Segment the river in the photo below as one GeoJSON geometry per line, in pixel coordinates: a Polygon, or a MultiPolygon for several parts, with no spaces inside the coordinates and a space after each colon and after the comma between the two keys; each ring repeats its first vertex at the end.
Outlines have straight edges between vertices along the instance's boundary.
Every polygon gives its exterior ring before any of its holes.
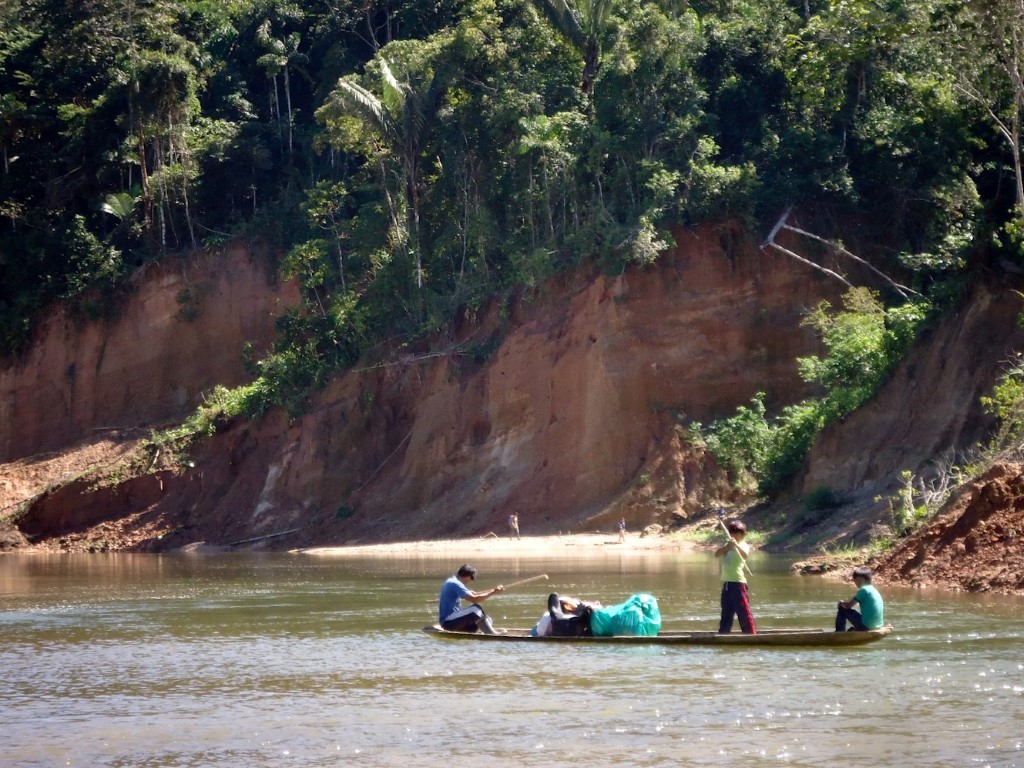
{"type": "MultiPolygon", "coordinates": [[[[305,766],[627,766],[783,765],[1024,766],[1024,600],[882,587],[893,634],[879,643],[855,649],[748,649],[446,642],[424,635],[419,628],[433,622],[438,587],[459,564],[446,558],[329,558],[300,555],[118,555],[0,556],[0,764],[14,766],[208,767],[305,766]]],[[[527,584],[485,604],[498,626],[531,626],[542,613],[550,590],[615,604],[640,591],[657,596],[666,629],[714,629],[718,613],[715,563],[708,553],[640,552],[575,557],[476,559],[479,588],[547,572],[551,581],[527,584]]],[[[852,595],[853,585],[789,575],[787,560],[756,556],[750,596],[759,626],[827,627],[833,620],[835,601],[852,595]]]]}

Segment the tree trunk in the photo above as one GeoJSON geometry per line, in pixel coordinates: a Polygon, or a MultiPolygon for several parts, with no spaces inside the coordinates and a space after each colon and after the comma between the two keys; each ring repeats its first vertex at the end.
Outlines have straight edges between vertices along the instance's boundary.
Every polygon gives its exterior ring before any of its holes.
{"type": "Polygon", "coordinates": [[[288,149],[289,158],[292,158],[293,148],[293,129],[292,108],[290,96],[290,80],[287,65],[283,70],[284,85],[286,102],[287,113],[288,149]]]}
{"type": "Polygon", "coordinates": [[[183,159],[183,176],[182,185],[183,205],[191,246],[193,249],[197,249],[197,244],[194,227],[191,217],[190,208],[190,203],[188,191],[188,168],[183,159]]]}
{"type": "Polygon", "coordinates": [[[1014,164],[1016,191],[1017,217],[1024,223],[1024,157],[1022,157],[1021,132],[1022,111],[1024,113],[1024,93],[1018,93],[1011,121],[1011,146],[1014,164]]]}
{"type": "Polygon", "coordinates": [[[281,119],[280,102],[276,75],[272,76],[273,88],[273,102],[271,106],[271,110],[276,116],[279,140],[281,135],[280,126],[281,119]]]}
{"type": "Polygon", "coordinates": [[[1018,139],[1014,147],[1015,157],[1016,194],[1017,202],[1017,217],[1024,223],[1024,168],[1022,168],[1022,157],[1021,159],[1022,148],[1018,139]]]}
{"type": "Polygon", "coordinates": [[[420,248],[419,201],[415,169],[414,164],[409,170],[408,187],[410,227],[411,242],[415,260],[416,280],[417,289],[422,289],[423,279],[422,260],[420,248]]]}
{"type": "Polygon", "coordinates": [[[584,67],[582,77],[581,89],[584,94],[591,95],[593,91],[593,86],[600,67],[599,52],[596,44],[590,43],[584,53],[584,67]]]}
{"type": "Polygon", "coordinates": [[[153,235],[153,198],[147,166],[144,130],[140,127],[138,133],[138,148],[143,208],[143,226],[150,247],[154,244],[153,235]]]}

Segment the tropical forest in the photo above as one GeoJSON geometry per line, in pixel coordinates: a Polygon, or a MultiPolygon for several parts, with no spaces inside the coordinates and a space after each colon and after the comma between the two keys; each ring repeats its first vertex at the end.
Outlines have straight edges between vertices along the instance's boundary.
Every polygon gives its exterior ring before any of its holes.
{"type": "Polygon", "coordinates": [[[1024,467],[1024,0],[0,0],[0,550],[167,551],[193,544],[274,548],[487,535],[516,511],[525,532],[612,531],[620,519],[655,538],[714,534],[718,509],[745,518],[769,550],[824,554],[810,569],[868,557],[893,578],[987,591],[1024,592],[1024,467]]]}

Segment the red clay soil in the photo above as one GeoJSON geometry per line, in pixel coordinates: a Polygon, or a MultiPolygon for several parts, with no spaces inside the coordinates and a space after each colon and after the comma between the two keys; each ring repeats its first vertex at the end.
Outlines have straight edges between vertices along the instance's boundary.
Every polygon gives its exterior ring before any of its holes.
{"type": "Polygon", "coordinates": [[[164,467],[152,467],[155,473],[134,477],[139,471],[132,466],[146,460],[140,449],[144,437],[141,429],[110,433],[81,441],[63,451],[37,455],[0,465],[0,551],[107,551],[140,549],[180,527],[180,522],[167,515],[156,517],[147,513],[168,474],[164,467]]]}
{"type": "MultiPolygon", "coordinates": [[[[79,328],[61,313],[52,317],[32,354],[0,373],[0,550],[163,551],[200,545],[272,549],[482,536],[500,530],[513,510],[531,535],[610,529],[622,515],[631,531],[694,525],[703,511],[732,501],[720,471],[681,436],[684,425],[723,416],[761,390],[776,407],[806,395],[792,360],[819,350],[813,334],[800,323],[802,309],[832,295],[834,286],[760,250],[731,227],[678,233],[677,248],[655,267],[614,276],[569,275],[551,282],[501,316],[466,320],[442,353],[434,351],[339,376],[296,418],[275,410],[253,424],[233,423],[195,450],[185,467],[145,453],[140,442],[152,427],[189,414],[212,385],[246,380],[240,351],[246,341],[269,344],[276,316],[296,295],[243,252],[142,276],[131,307],[118,319],[79,328]],[[481,361],[468,351],[488,338],[497,346],[481,361]],[[195,306],[184,307],[180,296],[194,288],[195,306]]],[[[1000,288],[983,290],[932,330],[872,403],[828,430],[812,452],[800,496],[825,488],[870,499],[890,491],[899,470],[915,470],[944,449],[975,445],[986,433],[978,400],[996,378],[1004,350],[1024,347],[1024,333],[1017,325],[1021,293],[1000,288]]],[[[875,564],[882,582],[1024,594],[1024,558],[1017,535],[1024,530],[1024,469],[1005,464],[960,491],[939,518],[875,564]]],[[[878,508],[844,506],[840,542],[867,542],[878,508]]],[[[804,552],[825,541],[830,532],[815,523],[804,552]]]]}
{"type": "MultiPolygon", "coordinates": [[[[200,523],[195,512],[184,507],[151,504],[164,490],[171,491],[185,479],[164,471],[81,494],[89,485],[90,468],[106,470],[126,459],[137,447],[137,441],[105,439],[83,444],[61,456],[62,467],[69,473],[81,474],[76,480],[51,491],[37,485],[48,473],[30,460],[4,466],[7,483],[19,480],[18,490],[36,496],[32,517],[61,529],[61,536],[49,537],[46,530],[32,531],[35,545],[23,540],[4,545],[4,534],[19,534],[15,529],[0,530],[0,550],[41,551],[94,551],[162,549],[179,537],[175,535],[200,523]],[[88,510],[76,503],[76,526],[58,518],[70,495],[89,499],[88,510]]],[[[960,591],[1024,594],[1024,547],[1020,546],[1024,523],[1024,466],[1004,463],[993,468],[953,496],[944,513],[885,556],[871,562],[880,583],[936,587],[960,591]]],[[[807,567],[806,572],[829,571],[835,563],[819,563],[820,568],[807,567]]],[[[10,505],[10,493],[0,495],[10,505]]]]}
{"type": "Polygon", "coordinates": [[[1009,594],[1024,594],[1024,549],[1021,536],[1024,532],[1024,465],[1002,464],[996,466],[958,492],[935,521],[909,538],[874,566],[880,582],[939,587],[946,589],[1009,594]]]}

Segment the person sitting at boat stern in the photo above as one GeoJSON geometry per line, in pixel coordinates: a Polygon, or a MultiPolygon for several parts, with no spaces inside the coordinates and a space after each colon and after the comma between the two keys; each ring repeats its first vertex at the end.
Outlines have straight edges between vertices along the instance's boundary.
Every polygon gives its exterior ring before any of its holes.
{"type": "Polygon", "coordinates": [[[720,576],[722,582],[721,603],[721,615],[719,633],[725,634],[731,632],[734,617],[738,618],[742,633],[756,634],[756,628],[749,601],[745,570],[750,548],[744,541],[747,529],[743,521],[733,520],[725,525],[730,537],[729,542],[715,551],[715,557],[719,558],[720,576]]]}
{"type": "Polygon", "coordinates": [[[838,632],[847,631],[867,631],[884,627],[884,601],[877,589],[872,584],[872,571],[866,567],[858,567],[853,571],[852,578],[858,589],[852,598],[846,601],[839,601],[835,629],[838,632]],[[860,605],[861,611],[854,610],[854,605],[860,605]],[[849,622],[850,628],[846,627],[849,622]]]}
{"type": "Polygon", "coordinates": [[[439,601],[439,621],[442,628],[448,631],[473,632],[479,631],[488,634],[499,634],[479,603],[494,595],[504,592],[504,585],[499,585],[489,590],[478,592],[471,590],[468,586],[468,582],[475,581],[476,570],[472,565],[464,564],[459,569],[456,574],[448,578],[441,589],[439,601]],[[463,609],[460,602],[463,598],[473,601],[472,605],[463,609]]]}

